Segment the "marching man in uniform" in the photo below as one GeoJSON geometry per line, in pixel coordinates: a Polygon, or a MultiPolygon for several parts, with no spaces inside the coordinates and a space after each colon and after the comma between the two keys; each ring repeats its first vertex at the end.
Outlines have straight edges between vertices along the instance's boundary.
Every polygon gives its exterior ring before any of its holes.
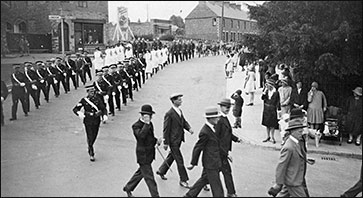
{"type": "Polygon", "coordinates": [[[107,113],[106,109],[104,104],[100,98],[96,96],[96,91],[93,85],[90,85],[85,88],[88,88],[87,91],[88,94],[87,97],[82,98],[78,104],[73,108],[73,112],[79,117],[82,119],[85,126],[86,133],[87,137],[88,151],[90,157],[90,161],[95,161],[95,157],[94,156],[95,154],[93,146],[96,140],[98,133],[100,125],[101,120],[101,116],[106,115],[107,113]],[[82,113],[81,109],[83,108],[85,109],[82,113]]]}
{"type": "Polygon", "coordinates": [[[12,103],[13,101],[12,108],[12,116],[9,121],[16,120],[17,120],[17,108],[19,100],[21,101],[23,110],[25,116],[28,116],[26,96],[26,90],[25,86],[27,81],[26,77],[24,73],[20,72],[20,64],[13,64],[14,72],[11,76],[12,86],[12,92],[11,90],[12,96],[12,103]]]}

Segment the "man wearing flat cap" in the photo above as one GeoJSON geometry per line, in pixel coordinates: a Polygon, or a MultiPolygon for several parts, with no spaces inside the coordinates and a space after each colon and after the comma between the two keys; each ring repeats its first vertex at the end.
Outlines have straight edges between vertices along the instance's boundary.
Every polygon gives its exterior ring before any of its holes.
{"type": "Polygon", "coordinates": [[[96,96],[96,91],[93,85],[86,86],[88,95],[80,100],[79,102],[73,109],[74,114],[75,114],[82,119],[85,126],[86,133],[87,135],[88,153],[90,157],[90,161],[94,162],[95,160],[94,154],[95,156],[94,148],[93,146],[96,140],[98,133],[102,116],[107,114],[107,112],[104,104],[100,98],[96,96]],[[83,107],[84,111],[82,112],[81,110],[83,107]]]}
{"type": "Polygon", "coordinates": [[[35,105],[36,109],[38,109],[40,105],[39,98],[38,93],[39,95],[38,88],[38,80],[39,78],[31,62],[25,62],[24,65],[24,73],[27,78],[29,82],[29,83],[26,84],[27,94],[26,93],[27,106],[27,110],[29,113],[30,109],[30,95],[33,99],[33,101],[35,105]]]}
{"type": "Polygon", "coordinates": [[[177,165],[178,171],[180,178],[180,183],[179,181],[180,186],[187,188],[189,187],[188,182],[189,178],[186,169],[185,169],[183,157],[180,149],[181,145],[185,140],[184,135],[184,130],[188,130],[192,135],[194,132],[189,124],[186,120],[180,108],[182,102],[182,98],[183,94],[179,93],[175,93],[170,96],[171,103],[172,101],[172,106],[169,111],[165,113],[163,127],[164,149],[166,150],[170,147],[170,151],[168,155],[165,160],[156,173],[164,180],[168,179],[164,176],[171,166],[175,159],[177,165]]]}
{"type": "Polygon", "coordinates": [[[141,116],[132,126],[133,133],[137,141],[136,146],[136,152],[137,162],[140,166],[127,183],[123,188],[123,189],[127,194],[128,197],[132,197],[132,192],[143,178],[145,182],[152,197],[159,197],[159,195],[152,168],[152,163],[155,158],[155,145],[160,145],[163,139],[159,138],[156,138],[154,134],[154,129],[153,124],[151,120],[154,113],[151,105],[146,104],[141,107],[140,112],[141,116]]]}
{"type": "Polygon", "coordinates": [[[36,72],[38,76],[38,92],[37,97],[38,95],[38,99],[40,102],[40,91],[42,91],[45,98],[45,100],[48,104],[49,100],[49,93],[47,89],[48,85],[47,86],[48,73],[45,67],[45,65],[43,61],[36,61],[35,64],[37,65],[37,69],[36,72]]]}
{"type": "Polygon", "coordinates": [[[28,82],[27,78],[26,78],[25,74],[20,71],[20,64],[13,64],[13,67],[14,71],[11,75],[12,89],[11,94],[12,92],[12,103],[13,101],[12,108],[12,116],[9,121],[16,120],[17,120],[17,108],[19,100],[20,100],[25,116],[28,116],[26,96],[26,89],[25,87],[28,82]]]}
{"type": "Polygon", "coordinates": [[[226,98],[224,98],[217,104],[220,106],[221,114],[220,118],[215,128],[218,139],[219,137],[220,143],[220,154],[222,162],[222,166],[221,170],[224,176],[224,179],[227,190],[227,197],[237,197],[235,188],[232,175],[232,170],[228,161],[229,159],[232,163],[232,159],[230,155],[229,156],[229,151],[232,151],[232,141],[239,143],[243,141],[232,133],[232,128],[229,121],[227,116],[230,110],[232,104],[230,99],[226,98]]]}
{"type": "Polygon", "coordinates": [[[306,155],[306,150],[303,138],[303,128],[306,127],[300,119],[294,119],[289,121],[288,126],[286,130],[288,134],[288,138],[283,146],[280,151],[280,156],[278,164],[276,168],[275,180],[276,184],[269,189],[268,193],[271,195],[276,196],[281,190],[284,185],[291,197],[307,197],[307,188],[304,184],[306,171],[306,166],[308,161],[306,155]]]}
{"type": "Polygon", "coordinates": [[[212,106],[205,109],[205,114],[206,122],[202,128],[199,134],[199,138],[195,145],[193,149],[191,162],[191,166],[187,167],[189,171],[198,165],[199,157],[202,151],[203,151],[202,161],[203,169],[201,177],[200,177],[184,196],[185,197],[197,197],[200,192],[206,184],[210,184],[213,197],[224,197],[223,187],[221,182],[219,173],[222,166],[222,163],[220,155],[219,139],[216,133],[215,127],[218,122],[220,118],[220,114],[217,107],[212,106]]]}

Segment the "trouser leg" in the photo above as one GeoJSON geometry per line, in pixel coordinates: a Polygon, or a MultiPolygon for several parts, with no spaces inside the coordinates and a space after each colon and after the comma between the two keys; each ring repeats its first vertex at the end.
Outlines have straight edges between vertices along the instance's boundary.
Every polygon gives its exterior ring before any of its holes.
{"type": "Polygon", "coordinates": [[[159,197],[159,195],[156,182],[155,181],[151,164],[142,164],[144,165],[140,165],[140,169],[144,179],[148,187],[150,193],[152,197],[159,197]]]}
{"type": "Polygon", "coordinates": [[[159,168],[159,172],[163,175],[165,175],[171,166],[174,160],[174,158],[171,152],[172,151],[170,151],[167,156],[163,163],[162,164],[159,168]]]}
{"type": "Polygon", "coordinates": [[[182,154],[180,150],[180,146],[176,146],[178,147],[170,147],[171,152],[175,161],[176,161],[177,166],[179,175],[180,177],[180,181],[187,181],[189,180],[188,175],[186,169],[184,165],[184,162],[182,154]]]}
{"type": "MultiPolygon", "coordinates": [[[[205,185],[209,183],[208,180],[208,178],[206,170],[203,167],[203,170],[201,176],[194,184],[189,190],[186,194],[187,196],[192,197],[197,197],[205,185]]],[[[223,196],[224,195],[220,196],[223,197],[223,196]]]]}
{"type": "Polygon", "coordinates": [[[227,193],[230,194],[234,194],[236,193],[234,184],[232,175],[232,171],[229,163],[228,160],[227,156],[223,156],[221,157],[222,161],[222,165],[221,170],[223,174],[225,183],[227,189],[227,193]]]}
{"type": "Polygon", "coordinates": [[[12,107],[12,118],[15,119],[17,118],[17,108],[19,100],[18,96],[14,96],[14,95],[13,93],[12,100],[12,104],[13,102],[12,107]]]}
{"type": "Polygon", "coordinates": [[[99,123],[97,124],[90,124],[92,125],[85,124],[86,133],[87,137],[88,151],[90,156],[94,156],[94,150],[93,146],[96,140],[98,134],[99,128],[99,123]]]}
{"type": "Polygon", "coordinates": [[[219,170],[210,169],[206,169],[207,177],[208,177],[208,181],[211,187],[212,191],[213,198],[214,197],[224,197],[224,193],[222,184],[220,178],[219,174],[219,170]]]}

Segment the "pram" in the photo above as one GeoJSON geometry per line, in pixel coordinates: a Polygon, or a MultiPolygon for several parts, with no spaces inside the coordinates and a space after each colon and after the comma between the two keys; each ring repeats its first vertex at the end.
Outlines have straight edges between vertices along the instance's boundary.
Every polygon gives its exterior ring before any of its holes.
{"type": "Polygon", "coordinates": [[[323,139],[324,140],[334,140],[339,141],[339,146],[341,146],[343,137],[342,134],[341,130],[342,126],[342,119],[341,108],[336,107],[332,106],[329,106],[326,113],[325,118],[324,126],[324,130],[320,139],[319,142],[323,139]]]}

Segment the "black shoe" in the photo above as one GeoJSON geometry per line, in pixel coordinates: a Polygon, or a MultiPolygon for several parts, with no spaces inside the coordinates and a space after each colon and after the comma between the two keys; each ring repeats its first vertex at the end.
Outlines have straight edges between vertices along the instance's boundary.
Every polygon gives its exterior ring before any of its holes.
{"type": "Polygon", "coordinates": [[[189,188],[188,189],[190,188],[187,182],[185,181],[181,181],[179,182],[180,186],[181,186],[185,188],[189,188]]]}
{"type": "Polygon", "coordinates": [[[348,139],[347,142],[348,144],[352,144],[353,143],[353,139],[348,139]]]}
{"type": "Polygon", "coordinates": [[[262,142],[266,142],[270,140],[271,138],[269,136],[268,138],[262,141],[262,142]]]}
{"type": "Polygon", "coordinates": [[[124,191],[126,192],[128,197],[135,197],[131,194],[133,193],[125,188],[127,187],[124,187],[123,190],[124,191]]]}
{"type": "Polygon", "coordinates": [[[17,118],[11,118],[9,119],[10,121],[17,120],[17,118]]]}
{"type": "Polygon", "coordinates": [[[204,192],[205,191],[210,191],[209,187],[206,185],[203,187],[204,192]]]}
{"type": "Polygon", "coordinates": [[[39,106],[36,106],[36,109],[39,109],[39,106]]]}
{"type": "Polygon", "coordinates": [[[94,162],[95,161],[95,157],[94,156],[90,156],[90,161],[94,162]]]}
{"type": "Polygon", "coordinates": [[[273,138],[272,140],[272,143],[275,144],[276,144],[276,142],[273,138]]]}
{"type": "Polygon", "coordinates": [[[167,179],[164,174],[162,174],[158,171],[155,173],[158,174],[161,178],[163,180],[167,180],[167,179]]]}
{"type": "Polygon", "coordinates": [[[360,140],[357,139],[355,143],[356,146],[360,146],[360,140]]]}
{"type": "Polygon", "coordinates": [[[26,114],[23,116],[27,117],[28,115],[28,113],[24,113],[26,114]]]}
{"type": "Polygon", "coordinates": [[[237,194],[227,194],[227,197],[237,197],[237,194]]]}

